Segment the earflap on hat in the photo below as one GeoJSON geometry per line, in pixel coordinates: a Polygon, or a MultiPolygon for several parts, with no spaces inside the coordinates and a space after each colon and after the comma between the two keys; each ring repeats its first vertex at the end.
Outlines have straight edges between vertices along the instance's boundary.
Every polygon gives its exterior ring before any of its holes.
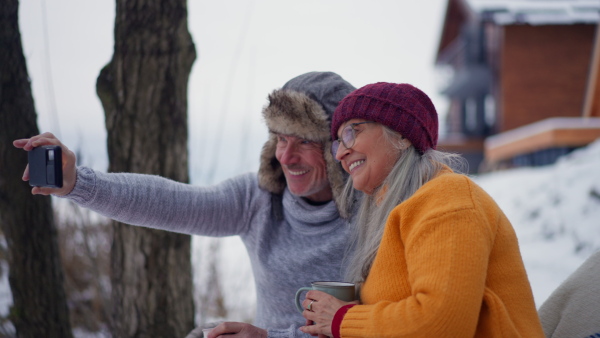
{"type": "Polygon", "coordinates": [[[277,194],[282,194],[286,186],[286,182],[281,165],[275,156],[277,141],[277,135],[270,133],[269,138],[263,146],[261,153],[259,170],[258,174],[259,186],[268,191],[277,194]]]}

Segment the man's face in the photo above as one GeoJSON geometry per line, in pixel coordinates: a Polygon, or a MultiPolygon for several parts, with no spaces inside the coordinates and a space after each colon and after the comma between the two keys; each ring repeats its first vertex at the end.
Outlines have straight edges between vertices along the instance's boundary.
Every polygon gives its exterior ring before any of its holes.
{"type": "Polygon", "coordinates": [[[287,182],[287,186],[294,195],[300,196],[314,202],[325,202],[332,199],[332,193],[327,176],[326,165],[323,155],[323,149],[321,144],[290,135],[277,134],[278,141],[275,155],[282,167],[287,182]]]}

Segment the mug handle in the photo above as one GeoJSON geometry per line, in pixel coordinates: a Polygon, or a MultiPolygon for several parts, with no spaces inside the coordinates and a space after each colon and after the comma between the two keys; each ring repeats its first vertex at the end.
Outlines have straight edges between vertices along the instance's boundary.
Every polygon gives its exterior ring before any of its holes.
{"type": "Polygon", "coordinates": [[[301,314],[304,310],[304,309],[301,304],[300,300],[300,296],[303,291],[308,291],[313,290],[312,287],[303,287],[297,290],[295,297],[295,303],[298,310],[301,314]]]}

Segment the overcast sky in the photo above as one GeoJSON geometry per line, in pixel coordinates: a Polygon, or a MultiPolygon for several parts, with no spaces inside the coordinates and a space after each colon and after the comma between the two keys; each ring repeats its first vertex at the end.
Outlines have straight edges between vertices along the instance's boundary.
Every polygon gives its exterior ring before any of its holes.
{"type": "MultiPolygon", "coordinates": [[[[446,102],[438,93],[434,62],[446,5],[446,0],[374,0],[368,1],[346,0],[238,0],[222,1],[190,0],[188,4],[189,28],[198,52],[189,83],[190,152],[193,177],[198,181],[217,181],[232,174],[257,169],[259,150],[267,136],[260,112],[268,93],[284,84],[288,80],[307,71],[334,71],[357,87],[380,81],[412,83],[428,93],[441,114],[446,110],[446,102]],[[209,179],[208,168],[212,163],[218,174],[209,179]]],[[[112,57],[115,4],[111,1],[53,0],[20,0],[20,27],[41,130],[58,132],[71,148],[81,148],[87,164],[102,169],[106,167],[105,132],[102,108],[95,92],[95,82],[100,70],[112,57]]]]}

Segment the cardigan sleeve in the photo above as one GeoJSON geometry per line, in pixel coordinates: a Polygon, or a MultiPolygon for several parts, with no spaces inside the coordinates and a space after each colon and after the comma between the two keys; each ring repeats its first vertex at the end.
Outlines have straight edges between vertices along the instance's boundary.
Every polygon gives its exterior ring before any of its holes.
{"type": "Polygon", "coordinates": [[[347,312],[351,307],[356,306],[356,304],[348,304],[350,305],[345,305],[343,306],[336,312],[332,321],[331,328],[333,336],[333,338],[340,338],[340,328],[342,321],[344,317],[347,312]]]}

